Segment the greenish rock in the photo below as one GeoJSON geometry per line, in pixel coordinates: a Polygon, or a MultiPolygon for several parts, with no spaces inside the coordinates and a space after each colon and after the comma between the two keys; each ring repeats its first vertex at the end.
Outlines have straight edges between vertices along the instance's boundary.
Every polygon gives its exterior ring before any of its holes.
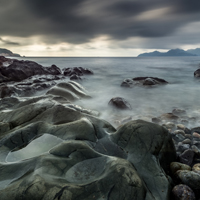
{"type": "Polygon", "coordinates": [[[69,142],[64,142],[52,149],[49,154],[26,160],[20,163],[6,164],[0,164],[0,189],[1,200],[8,200],[22,199],[26,200],[31,199],[35,200],[56,199],[80,199],[84,200],[93,199],[113,199],[118,200],[125,199],[129,200],[136,199],[146,199],[147,188],[146,187],[134,168],[131,163],[123,159],[106,156],[96,152],[86,144],[80,141],[67,141],[69,142]],[[16,171],[12,171],[14,167],[16,171]]]}
{"type": "Polygon", "coordinates": [[[170,169],[173,175],[175,175],[175,173],[179,170],[186,170],[191,171],[191,167],[188,165],[182,163],[176,162],[172,162],[170,165],[170,169]]]}
{"type": "Polygon", "coordinates": [[[127,159],[133,164],[141,178],[144,180],[147,187],[150,191],[154,199],[170,199],[171,185],[169,178],[166,174],[169,170],[169,166],[171,162],[175,161],[176,157],[175,148],[170,135],[168,131],[164,128],[158,125],[140,120],[136,120],[128,123],[121,127],[116,133],[111,135],[113,141],[126,151],[128,155],[127,159]]]}
{"type": "Polygon", "coordinates": [[[200,188],[200,174],[193,171],[184,170],[180,170],[176,172],[176,174],[179,178],[183,184],[187,185],[191,188],[195,190],[199,190],[200,188]]]}
{"type": "MultiPolygon", "coordinates": [[[[161,200],[169,200],[170,196],[171,186],[169,174],[169,166],[171,162],[175,161],[175,150],[171,136],[166,129],[158,125],[140,120],[127,122],[117,130],[110,124],[104,120],[98,118],[95,112],[70,103],[67,98],[59,94],[50,94],[42,96],[20,99],[6,98],[2,101],[6,108],[1,107],[0,124],[0,200],[46,200],[51,199],[60,200],[64,199],[81,200],[105,199],[114,200],[161,200]],[[29,155],[30,146],[38,141],[37,150],[38,154],[29,155]],[[42,140],[43,136],[57,137],[58,143],[52,143],[48,140],[42,140]],[[22,152],[25,156],[21,156],[22,152]]],[[[78,84],[70,81],[70,85],[63,83],[57,86],[63,90],[68,90],[80,98],[84,98],[85,93],[87,97],[87,92],[78,84]],[[72,91],[76,87],[76,92],[72,91]]]]}

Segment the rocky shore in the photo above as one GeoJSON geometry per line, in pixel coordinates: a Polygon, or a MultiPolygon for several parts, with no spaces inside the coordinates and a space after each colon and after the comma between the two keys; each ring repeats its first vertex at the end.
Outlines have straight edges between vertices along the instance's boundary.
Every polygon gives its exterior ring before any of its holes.
{"type": "MultiPolygon", "coordinates": [[[[132,120],[132,117],[120,121],[118,128],[114,128],[109,122],[99,118],[99,112],[83,108],[79,104],[80,99],[91,99],[92,97],[80,83],[84,76],[93,74],[92,70],[81,68],[67,68],[62,71],[56,66],[45,67],[31,61],[21,61],[8,59],[4,57],[0,57],[0,147],[0,200],[65,200],[95,200],[105,199],[122,200],[196,200],[200,199],[200,127],[188,128],[187,124],[196,119],[188,118],[185,110],[177,108],[160,116],[152,117],[152,122],[141,120],[132,120]],[[37,96],[38,92],[42,94],[37,96]],[[79,80],[77,82],[71,80],[79,80]]],[[[131,106],[124,98],[118,97],[112,99],[108,104],[115,108],[132,110],[131,106]]],[[[168,82],[158,78],[148,77],[142,77],[131,81],[139,81],[139,85],[146,85],[164,84],[168,82]]],[[[131,87],[136,83],[126,83],[131,87]]]]}

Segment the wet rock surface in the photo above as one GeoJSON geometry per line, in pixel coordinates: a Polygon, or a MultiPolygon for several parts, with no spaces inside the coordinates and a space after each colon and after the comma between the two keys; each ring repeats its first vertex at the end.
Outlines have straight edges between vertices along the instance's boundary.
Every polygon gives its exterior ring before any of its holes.
{"type": "Polygon", "coordinates": [[[92,70],[86,68],[80,67],[75,67],[73,68],[67,68],[63,69],[63,73],[65,76],[69,76],[70,78],[70,80],[81,80],[83,79],[79,76],[88,75],[92,75],[94,74],[92,70]]]}
{"type": "MultiPolygon", "coordinates": [[[[174,145],[171,136],[167,130],[158,125],[140,120],[129,122],[116,131],[112,125],[98,117],[98,112],[84,108],[72,103],[74,102],[78,103],[81,99],[91,98],[87,91],[79,84],[73,81],[64,81],[56,82],[60,75],[51,75],[51,77],[44,75],[33,79],[25,79],[19,83],[14,82],[12,85],[2,85],[0,104],[0,169],[0,195],[2,200],[27,199],[43,200],[52,199],[113,199],[117,200],[126,199],[150,200],[169,199],[172,186],[171,182],[168,176],[170,163],[176,160],[176,154],[174,145]],[[20,88],[29,87],[33,89],[35,84],[47,84],[52,83],[46,93],[40,96],[30,97],[24,92],[25,98],[20,98],[19,92],[20,88]],[[37,152],[29,148],[38,142],[37,148],[37,152]],[[46,137],[50,139],[53,138],[53,142],[46,140],[48,144],[43,141],[46,137]]],[[[132,108],[124,99],[122,104],[117,105],[123,108],[132,108]]],[[[53,74],[56,70],[54,65],[50,70],[53,74]]],[[[13,79],[11,74],[8,79],[13,79]]]]}
{"type": "Polygon", "coordinates": [[[13,81],[18,82],[28,78],[35,75],[60,75],[61,73],[60,69],[57,66],[53,65],[50,67],[43,67],[43,66],[36,63],[37,62],[30,61],[26,61],[20,60],[22,61],[16,60],[12,60],[12,63],[9,65],[5,67],[5,66],[0,67],[0,71],[1,77],[2,77],[1,82],[13,81]]]}
{"type": "Polygon", "coordinates": [[[135,78],[131,78],[133,79],[129,78],[125,79],[121,84],[122,87],[127,87],[142,86],[150,86],[161,85],[169,83],[166,80],[155,77],[137,77],[135,78]]]}
{"type": "MultiPolygon", "coordinates": [[[[0,90],[0,199],[5,200],[25,199],[29,200],[70,199],[74,200],[79,199],[88,199],[143,200],[200,199],[200,127],[188,128],[188,124],[195,123],[199,120],[198,116],[189,116],[186,110],[180,109],[175,107],[170,111],[159,116],[153,114],[147,117],[155,123],[142,120],[134,120],[133,114],[120,119],[119,127],[115,129],[112,125],[99,117],[99,111],[91,110],[79,105],[82,100],[88,101],[92,98],[87,91],[78,83],[68,79],[81,80],[84,75],[93,73],[81,67],[65,69],[65,74],[61,74],[60,69],[54,65],[46,68],[32,61],[19,61],[0,57],[1,72],[0,77],[1,83],[0,90]],[[39,96],[32,96],[41,92],[39,96]],[[37,150],[33,148],[37,145],[37,150]]],[[[127,87],[136,85],[149,87],[161,84],[166,84],[166,80],[150,77],[138,77],[134,79],[127,79],[127,87]]],[[[111,101],[116,108],[131,110],[131,106],[125,99],[118,97],[111,101]]],[[[116,113],[128,113],[120,111],[116,113]]]]}
{"type": "Polygon", "coordinates": [[[126,109],[131,110],[132,110],[132,108],[128,101],[125,99],[121,97],[115,97],[111,99],[108,104],[113,107],[119,109],[124,110],[128,110],[126,109]]]}

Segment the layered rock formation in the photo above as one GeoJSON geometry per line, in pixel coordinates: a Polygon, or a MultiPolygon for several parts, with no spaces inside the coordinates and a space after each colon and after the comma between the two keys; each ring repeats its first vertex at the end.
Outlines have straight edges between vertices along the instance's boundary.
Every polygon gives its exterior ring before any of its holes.
{"type": "Polygon", "coordinates": [[[119,200],[123,199],[148,200],[170,199],[171,183],[168,175],[170,163],[175,160],[175,150],[170,135],[167,130],[158,125],[139,120],[140,121],[132,121],[122,127],[117,131],[107,122],[97,117],[96,112],[82,108],[72,103],[82,98],[89,98],[87,91],[78,84],[74,82],[62,82],[49,90],[46,95],[28,98],[24,101],[16,97],[9,97],[1,99],[0,132],[0,195],[2,200],[27,199],[43,200],[52,199],[112,199],[119,200]],[[45,135],[50,135],[59,138],[59,143],[49,149],[44,151],[47,145],[43,142],[41,146],[41,154],[31,155],[25,155],[23,160],[23,153],[28,154],[28,149],[33,141],[38,141],[45,135]]]}

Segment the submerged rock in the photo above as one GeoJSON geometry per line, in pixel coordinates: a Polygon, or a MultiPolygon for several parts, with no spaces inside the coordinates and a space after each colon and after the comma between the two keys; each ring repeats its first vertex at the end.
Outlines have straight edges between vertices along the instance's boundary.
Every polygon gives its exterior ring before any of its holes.
{"type": "Polygon", "coordinates": [[[82,80],[80,76],[87,75],[92,75],[94,74],[92,70],[85,68],[79,67],[76,67],[72,68],[67,68],[63,69],[63,73],[65,76],[69,76],[70,78],[70,80],[82,80]]]}
{"type": "Polygon", "coordinates": [[[132,108],[130,104],[129,105],[128,101],[121,97],[115,97],[111,99],[108,104],[114,107],[114,108],[126,110],[126,109],[131,110],[132,110],[132,108]]]}
{"type": "Polygon", "coordinates": [[[197,69],[194,73],[194,77],[198,77],[196,78],[200,77],[200,69],[197,69]]]}
{"type": "Polygon", "coordinates": [[[132,79],[130,78],[126,79],[122,82],[121,86],[124,87],[132,87],[137,85],[140,86],[151,86],[158,85],[167,84],[168,82],[163,79],[158,78],[154,77],[137,77],[132,79]]]}

